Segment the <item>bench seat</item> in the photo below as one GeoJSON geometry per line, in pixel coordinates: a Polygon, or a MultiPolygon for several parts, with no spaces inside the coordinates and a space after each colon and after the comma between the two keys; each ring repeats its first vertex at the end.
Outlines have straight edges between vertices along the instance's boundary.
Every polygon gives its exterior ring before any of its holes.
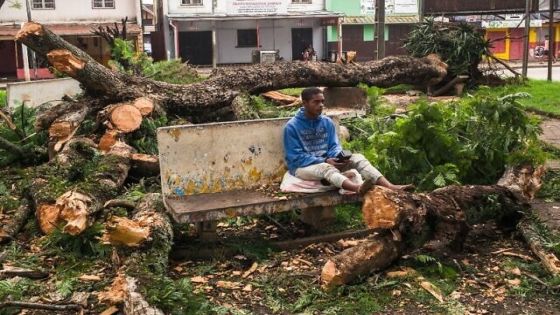
{"type": "Polygon", "coordinates": [[[165,200],[166,206],[173,217],[178,223],[213,221],[243,215],[249,215],[268,214],[296,209],[303,209],[320,206],[325,207],[341,204],[360,202],[358,195],[340,195],[337,190],[325,192],[308,194],[288,194],[284,197],[272,197],[261,191],[251,190],[236,190],[216,193],[199,194],[175,198],[170,198],[165,200]]]}

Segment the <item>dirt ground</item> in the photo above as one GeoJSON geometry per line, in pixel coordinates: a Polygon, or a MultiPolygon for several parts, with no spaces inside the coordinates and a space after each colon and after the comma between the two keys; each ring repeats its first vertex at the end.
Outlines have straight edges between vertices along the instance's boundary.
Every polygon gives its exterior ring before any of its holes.
{"type": "MultiPolygon", "coordinates": [[[[219,259],[198,261],[186,260],[174,260],[171,269],[176,278],[187,277],[191,280],[196,290],[232,314],[409,314],[560,314],[560,279],[550,279],[535,257],[516,233],[503,232],[490,225],[474,226],[461,253],[444,252],[436,253],[420,251],[404,257],[386,272],[376,273],[351,285],[328,292],[322,290],[319,281],[321,269],[328,258],[355,244],[361,240],[345,239],[332,243],[320,243],[289,251],[274,251],[270,249],[262,255],[246,248],[247,252],[219,259]],[[420,286],[421,281],[429,281],[442,295],[441,301],[420,286]],[[405,270],[404,275],[396,276],[391,272],[405,270]]],[[[252,238],[258,230],[262,239],[279,238],[288,231],[301,234],[301,226],[287,225],[284,230],[265,219],[251,220],[243,224],[233,223],[227,227],[222,224],[220,235],[223,242],[232,242],[234,236],[243,240],[243,231],[247,231],[252,238]]]]}

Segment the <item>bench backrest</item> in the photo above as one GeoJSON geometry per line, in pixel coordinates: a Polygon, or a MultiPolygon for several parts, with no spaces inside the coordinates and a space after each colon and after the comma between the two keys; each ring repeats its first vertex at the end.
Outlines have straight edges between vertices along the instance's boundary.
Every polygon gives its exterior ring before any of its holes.
{"type": "Polygon", "coordinates": [[[212,193],[244,189],[250,189],[280,181],[286,170],[284,161],[283,144],[283,127],[289,118],[272,119],[175,126],[159,128],[157,134],[163,195],[167,198],[172,198],[204,193],[212,193]]]}
{"type": "MultiPolygon", "coordinates": [[[[280,182],[287,169],[284,160],[283,137],[283,127],[290,118],[280,118],[191,125],[183,125],[159,128],[157,132],[163,198],[177,198],[185,196],[206,193],[212,193],[255,188],[280,182]]],[[[333,120],[338,130],[338,119],[333,120]]]]}

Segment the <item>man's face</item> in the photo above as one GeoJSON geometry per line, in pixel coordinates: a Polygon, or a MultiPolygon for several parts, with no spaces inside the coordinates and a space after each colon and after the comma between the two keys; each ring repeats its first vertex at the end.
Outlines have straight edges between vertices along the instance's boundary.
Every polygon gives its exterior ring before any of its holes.
{"type": "Polygon", "coordinates": [[[308,117],[314,118],[318,117],[321,115],[324,105],[324,101],[325,99],[323,93],[318,93],[314,95],[313,95],[311,99],[303,102],[303,105],[306,113],[308,117]]]}

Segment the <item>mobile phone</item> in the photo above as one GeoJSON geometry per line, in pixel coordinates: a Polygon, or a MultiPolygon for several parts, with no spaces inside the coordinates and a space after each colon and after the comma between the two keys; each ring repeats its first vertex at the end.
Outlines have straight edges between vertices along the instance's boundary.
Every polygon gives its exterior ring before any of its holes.
{"type": "Polygon", "coordinates": [[[336,156],[337,162],[343,162],[349,160],[352,155],[351,151],[347,150],[343,150],[336,156]]]}

